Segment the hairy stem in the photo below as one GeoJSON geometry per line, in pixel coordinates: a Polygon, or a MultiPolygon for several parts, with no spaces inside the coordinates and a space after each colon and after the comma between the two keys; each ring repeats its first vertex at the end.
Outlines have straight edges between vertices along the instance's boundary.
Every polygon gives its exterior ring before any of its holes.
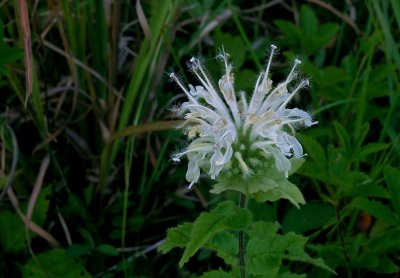
{"type": "MultiPolygon", "coordinates": [[[[246,278],[245,259],[245,235],[243,230],[242,230],[240,231],[239,232],[239,249],[238,260],[241,278],[246,278]]],[[[242,193],[240,193],[239,206],[239,208],[245,208],[246,206],[246,196],[242,193]]]]}

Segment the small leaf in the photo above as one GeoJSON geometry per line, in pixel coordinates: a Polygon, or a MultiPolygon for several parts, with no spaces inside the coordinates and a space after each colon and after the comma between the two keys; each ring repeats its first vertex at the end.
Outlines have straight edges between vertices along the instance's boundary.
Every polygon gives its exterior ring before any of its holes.
{"type": "Polygon", "coordinates": [[[380,152],[386,149],[390,146],[390,144],[382,143],[371,143],[364,146],[363,146],[358,155],[361,157],[364,157],[371,154],[378,152],[380,152]]]}
{"type": "Polygon", "coordinates": [[[190,239],[190,235],[193,227],[193,223],[185,223],[173,228],[168,229],[167,233],[167,237],[166,240],[158,249],[160,252],[165,253],[169,252],[172,249],[178,247],[182,248],[186,246],[190,239]]]}
{"type": "Polygon", "coordinates": [[[250,224],[252,216],[249,210],[237,208],[237,205],[232,201],[226,201],[219,204],[215,209],[210,212],[204,212],[198,217],[194,223],[190,239],[186,246],[186,249],[178,265],[182,267],[199,249],[202,246],[214,235],[218,232],[226,229],[235,230],[241,230],[246,228],[250,224]]]}
{"type": "Polygon", "coordinates": [[[96,250],[106,255],[113,256],[117,256],[118,254],[118,252],[116,248],[112,246],[107,244],[105,244],[97,246],[96,250]]]}
{"type": "Polygon", "coordinates": [[[351,145],[350,138],[346,130],[339,122],[335,121],[333,123],[337,134],[344,149],[347,157],[351,157],[352,149],[351,145]]]}
{"type": "Polygon", "coordinates": [[[384,174],[385,180],[390,192],[390,197],[392,201],[392,203],[398,215],[400,215],[400,181],[399,176],[400,178],[400,172],[398,169],[388,166],[387,165],[384,169],[384,174]]]}
{"type": "Polygon", "coordinates": [[[389,207],[379,202],[374,200],[370,200],[362,198],[360,198],[353,201],[352,205],[366,212],[371,215],[388,223],[389,224],[396,226],[399,224],[398,218],[396,216],[389,207]]]}
{"type": "Polygon", "coordinates": [[[84,244],[71,244],[66,251],[66,255],[70,257],[77,257],[89,254],[92,248],[90,245],[84,244]]]}

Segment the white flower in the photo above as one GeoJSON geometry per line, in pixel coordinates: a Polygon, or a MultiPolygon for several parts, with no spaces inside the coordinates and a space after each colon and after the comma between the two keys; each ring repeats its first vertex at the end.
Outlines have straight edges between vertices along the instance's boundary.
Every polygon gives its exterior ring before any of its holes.
{"type": "Polygon", "coordinates": [[[234,88],[234,77],[232,71],[232,65],[228,63],[228,54],[223,51],[218,57],[224,62],[225,73],[218,82],[219,88],[215,89],[206,74],[199,60],[195,58],[190,59],[190,68],[201,83],[197,86],[189,85],[187,89],[172,72],[170,76],[181,88],[189,99],[176,110],[186,120],[181,127],[186,131],[188,136],[192,141],[187,149],[173,156],[173,161],[180,161],[181,157],[187,156],[189,161],[186,179],[190,183],[189,188],[199,180],[201,169],[207,171],[212,179],[216,179],[222,170],[232,170],[239,169],[243,176],[248,176],[253,173],[253,169],[269,158],[274,158],[276,170],[285,173],[286,178],[291,168],[290,158],[303,156],[302,146],[294,136],[295,130],[300,126],[310,126],[317,123],[313,121],[309,113],[296,108],[290,109],[286,107],[297,92],[309,84],[307,79],[300,81],[290,93],[287,87],[297,76],[296,68],[302,62],[296,59],[292,68],[286,79],[274,88],[272,86],[272,81],[269,77],[269,71],[276,46],[271,45],[271,51],[266,68],[258,77],[253,93],[250,100],[242,90],[237,97],[234,88]]]}

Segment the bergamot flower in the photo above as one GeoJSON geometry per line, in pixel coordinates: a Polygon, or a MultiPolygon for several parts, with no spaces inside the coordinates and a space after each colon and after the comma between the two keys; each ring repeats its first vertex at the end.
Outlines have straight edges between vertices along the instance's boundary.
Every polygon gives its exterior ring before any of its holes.
{"type": "Polygon", "coordinates": [[[185,155],[189,161],[186,176],[190,189],[198,180],[202,171],[207,172],[212,179],[216,179],[222,171],[240,175],[245,179],[253,175],[259,168],[272,159],[275,169],[287,177],[292,167],[291,158],[299,158],[303,156],[302,146],[294,136],[297,129],[303,126],[307,127],[317,124],[308,112],[295,108],[287,108],[288,104],[301,89],[309,85],[309,81],[305,79],[298,81],[295,86],[290,86],[298,77],[297,69],[301,61],[296,59],[286,79],[274,87],[269,73],[272,60],[276,49],[276,45],[272,45],[266,69],[258,77],[251,98],[243,91],[236,93],[234,86],[234,76],[231,65],[228,60],[229,56],[224,50],[218,56],[223,62],[226,71],[217,84],[219,88],[215,88],[206,73],[201,62],[198,58],[192,58],[189,63],[189,67],[199,81],[199,85],[195,86],[190,84],[186,88],[173,72],[170,76],[179,86],[189,99],[177,108],[177,113],[185,119],[184,123],[179,127],[184,130],[191,142],[187,148],[173,156],[173,161],[180,161],[185,155]]]}

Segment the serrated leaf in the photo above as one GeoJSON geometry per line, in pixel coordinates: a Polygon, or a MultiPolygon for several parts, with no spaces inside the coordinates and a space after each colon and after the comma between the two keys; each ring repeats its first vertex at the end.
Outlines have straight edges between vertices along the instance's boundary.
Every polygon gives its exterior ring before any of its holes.
{"type": "Polygon", "coordinates": [[[76,259],[67,256],[64,250],[58,248],[38,254],[37,253],[35,258],[31,258],[25,265],[21,267],[22,275],[25,278],[59,277],[72,278],[80,277],[84,278],[87,277],[91,277],[90,275],[83,266],[76,262],[76,259]]]}
{"type": "Polygon", "coordinates": [[[352,205],[370,214],[371,215],[388,223],[395,226],[399,224],[399,220],[396,216],[388,206],[384,204],[374,200],[370,200],[362,198],[360,198],[353,201],[352,205]]]}
{"type": "Polygon", "coordinates": [[[400,172],[398,169],[388,166],[387,165],[384,169],[384,177],[387,185],[390,191],[390,197],[392,201],[392,203],[398,215],[400,215],[400,172]]]}
{"type": "Polygon", "coordinates": [[[232,201],[226,201],[221,203],[214,209],[210,212],[204,212],[198,217],[194,223],[189,242],[187,243],[185,251],[178,265],[182,267],[199,249],[202,246],[214,235],[218,232],[224,230],[241,230],[247,228],[251,221],[252,217],[249,210],[238,208],[236,204],[232,201]]]}
{"type": "Polygon", "coordinates": [[[232,233],[227,231],[223,231],[218,233],[214,236],[206,243],[204,247],[213,251],[216,251],[217,255],[218,256],[223,259],[225,263],[233,266],[237,265],[238,244],[238,240],[236,236],[232,233]]]}
{"type": "Polygon", "coordinates": [[[160,252],[165,253],[169,252],[172,249],[178,247],[182,248],[186,246],[190,239],[190,235],[193,227],[193,223],[185,223],[173,228],[169,228],[167,232],[167,235],[166,240],[158,249],[160,252]]]}
{"type": "Polygon", "coordinates": [[[292,204],[298,208],[300,207],[299,204],[305,204],[304,198],[301,192],[297,187],[297,186],[293,184],[286,179],[276,181],[279,187],[275,188],[266,192],[260,192],[255,195],[256,200],[260,202],[270,201],[272,202],[276,201],[280,199],[285,199],[289,200],[292,204]]]}
{"type": "Polygon", "coordinates": [[[248,233],[250,238],[248,242],[246,252],[248,260],[247,261],[248,272],[255,275],[263,275],[269,277],[274,277],[277,275],[283,260],[296,261],[308,263],[319,267],[328,271],[333,272],[323,261],[322,259],[313,259],[304,251],[304,247],[307,241],[307,238],[295,234],[291,232],[284,235],[275,234],[276,224],[265,222],[257,222],[252,225],[248,233]],[[266,229],[265,233],[262,233],[262,228],[266,229]]]}

